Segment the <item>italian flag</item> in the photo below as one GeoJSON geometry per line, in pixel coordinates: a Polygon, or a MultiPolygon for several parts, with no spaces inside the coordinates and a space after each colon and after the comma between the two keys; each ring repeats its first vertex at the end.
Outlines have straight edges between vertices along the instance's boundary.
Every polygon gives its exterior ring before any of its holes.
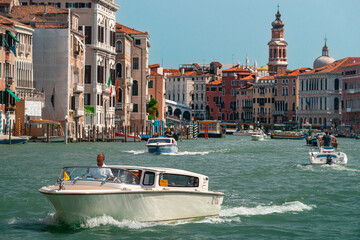
{"type": "Polygon", "coordinates": [[[107,84],[109,88],[110,86],[110,96],[109,94],[110,98],[112,93],[111,78],[111,74],[110,73],[109,79],[107,84]]]}

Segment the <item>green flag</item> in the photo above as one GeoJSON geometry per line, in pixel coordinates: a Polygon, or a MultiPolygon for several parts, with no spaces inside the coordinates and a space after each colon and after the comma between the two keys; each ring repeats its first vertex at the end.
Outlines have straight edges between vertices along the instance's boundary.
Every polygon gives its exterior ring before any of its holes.
{"type": "Polygon", "coordinates": [[[110,74],[107,85],[109,86],[107,87],[110,87],[111,81],[111,74],[110,74]]]}

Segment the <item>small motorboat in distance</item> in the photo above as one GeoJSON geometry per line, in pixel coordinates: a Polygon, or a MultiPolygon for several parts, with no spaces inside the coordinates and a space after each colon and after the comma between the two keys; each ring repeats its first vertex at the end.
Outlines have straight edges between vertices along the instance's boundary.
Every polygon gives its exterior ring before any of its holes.
{"type": "Polygon", "coordinates": [[[91,217],[97,217],[105,215],[110,216],[119,221],[125,220],[143,222],[171,222],[179,220],[189,220],[197,218],[214,217],[219,216],[224,193],[208,190],[209,180],[207,176],[183,170],[167,168],[114,165],[109,165],[104,168],[84,166],[74,166],[64,167],[56,184],[42,187],[39,192],[45,195],[56,210],[55,217],[68,224],[81,222],[91,217]],[[96,179],[90,174],[96,170],[101,170],[111,171],[113,177],[104,179],[96,179]]]}
{"type": "Polygon", "coordinates": [[[28,136],[11,136],[9,140],[9,135],[0,135],[0,144],[16,144],[25,143],[31,138],[28,136]]]}
{"type": "Polygon", "coordinates": [[[154,138],[150,138],[146,144],[147,150],[150,153],[162,154],[163,153],[177,153],[178,151],[177,141],[173,138],[163,137],[158,137],[154,138]]]}
{"type": "Polygon", "coordinates": [[[321,147],[319,152],[309,152],[309,159],[311,164],[347,164],[348,159],[346,154],[342,152],[335,152],[335,148],[333,147],[321,147]]]}
{"type": "Polygon", "coordinates": [[[261,141],[265,140],[266,134],[260,130],[261,131],[258,131],[251,135],[251,140],[254,141],[261,141]]]}

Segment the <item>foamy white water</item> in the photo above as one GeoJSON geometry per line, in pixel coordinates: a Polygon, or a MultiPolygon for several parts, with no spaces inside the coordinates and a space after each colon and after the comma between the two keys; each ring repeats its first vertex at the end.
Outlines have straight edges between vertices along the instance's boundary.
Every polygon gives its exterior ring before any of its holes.
{"type": "Polygon", "coordinates": [[[183,151],[185,152],[171,153],[164,153],[160,155],[177,155],[181,156],[188,155],[205,155],[210,153],[206,151],[202,152],[193,152],[183,151]]]}
{"type": "Polygon", "coordinates": [[[147,152],[144,150],[130,150],[128,151],[124,151],[122,152],[131,153],[135,155],[139,154],[143,154],[147,152]]]}
{"type": "Polygon", "coordinates": [[[296,202],[287,202],[281,205],[275,205],[271,206],[261,205],[254,207],[251,208],[247,207],[238,207],[226,209],[222,209],[220,212],[220,217],[228,217],[241,216],[241,215],[245,216],[262,215],[266,215],[276,213],[298,212],[301,212],[306,210],[310,210],[315,206],[312,206],[306,205],[298,201],[294,201],[296,202]]]}

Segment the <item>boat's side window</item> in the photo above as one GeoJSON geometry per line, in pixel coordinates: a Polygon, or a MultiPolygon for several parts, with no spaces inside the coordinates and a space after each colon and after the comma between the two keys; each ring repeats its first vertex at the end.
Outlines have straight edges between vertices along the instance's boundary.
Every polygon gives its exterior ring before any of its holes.
{"type": "Polygon", "coordinates": [[[143,180],[143,185],[145,185],[150,186],[154,184],[155,177],[155,173],[153,172],[145,172],[143,180]]]}
{"type": "Polygon", "coordinates": [[[182,175],[172,174],[168,174],[164,173],[166,174],[162,174],[160,178],[160,185],[161,187],[164,182],[165,179],[167,183],[168,188],[169,187],[198,187],[199,185],[199,179],[198,177],[182,175]]]}

